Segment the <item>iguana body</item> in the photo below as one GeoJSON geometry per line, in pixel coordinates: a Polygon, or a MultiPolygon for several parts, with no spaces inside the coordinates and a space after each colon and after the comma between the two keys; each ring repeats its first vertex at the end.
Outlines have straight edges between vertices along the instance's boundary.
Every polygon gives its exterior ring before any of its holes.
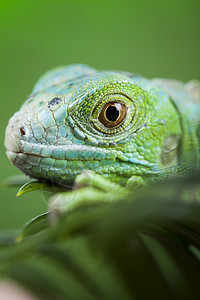
{"type": "Polygon", "coordinates": [[[31,95],[22,106],[20,110],[10,119],[6,132],[5,144],[8,158],[22,171],[31,177],[48,180],[63,185],[67,185],[73,182],[76,176],[84,170],[92,170],[118,183],[125,184],[130,180],[134,184],[140,184],[152,179],[164,178],[171,174],[185,174],[199,167],[199,123],[200,115],[198,90],[194,88],[190,89],[190,85],[179,82],[159,79],[148,80],[141,76],[123,72],[113,71],[107,71],[99,72],[92,68],[82,65],[72,65],[58,68],[47,72],[36,84],[31,95]]]}

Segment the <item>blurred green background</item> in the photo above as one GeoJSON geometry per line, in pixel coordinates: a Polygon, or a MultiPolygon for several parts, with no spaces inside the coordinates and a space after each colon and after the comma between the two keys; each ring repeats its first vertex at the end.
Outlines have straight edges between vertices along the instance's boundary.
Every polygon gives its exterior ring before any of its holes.
{"type": "MultiPolygon", "coordinates": [[[[78,1],[26,0],[0,0],[0,81],[1,109],[0,128],[1,132],[0,151],[1,162],[0,167],[0,181],[9,176],[20,173],[6,158],[4,146],[4,133],[8,120],[24,101],[30,92],[34,84],[41,74],[50,68],[65,64],[78,63],[84,63],[100,69],[107,69],[124,70],[141,74],[147,77],[162,77],[175,78],[185,81],[195,78],[200,79],[200,36],[199,32],[200,26],[200,0],[192,0],[144,1],[124,0],[78,1]]],[[[46,210],[46,202],[42,194],[35,192],[16,198],[17,189],[13,188],[0,188],[0,229],[20,227],[31,218],[46,210]]]]}

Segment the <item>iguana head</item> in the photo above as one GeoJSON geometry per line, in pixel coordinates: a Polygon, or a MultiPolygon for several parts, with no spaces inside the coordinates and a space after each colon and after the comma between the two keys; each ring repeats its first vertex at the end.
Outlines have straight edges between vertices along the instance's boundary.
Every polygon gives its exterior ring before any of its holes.
{"type": "Polygon", "coordinates": [[[30,177],[47,179],[62,185],[66,185],[72,182],[77,174],[89,169],[121,183],[125,183],[132,175],[151,177],[163,174],[163,170],[176,165],[181,129],[179,117],[176,109],[168,96],[149,81],[141,77],[132,77],[116,72],[103,72],[99,73],[87,67],[81,66],[81,71],[72,79],[67,78],[67,68],[47,73],[34,88],[33,92],[20,109],[10,120],[6,130],[5,144],[8,158],[21,170],[30,177]]]}

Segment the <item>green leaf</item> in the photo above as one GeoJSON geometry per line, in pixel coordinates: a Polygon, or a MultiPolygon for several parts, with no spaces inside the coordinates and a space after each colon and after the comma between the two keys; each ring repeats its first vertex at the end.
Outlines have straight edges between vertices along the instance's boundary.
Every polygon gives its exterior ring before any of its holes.
{"type": "Polygon", "coordinates": [[[19,190],[17,194],[17,196],[21,196],[22,194],[27,193],[38,190],[42,190],[46,188],[47,190],[50,186],[50,185],[46,183],[38,181],[28,181],[30,182],[26,182],[19,190]]]}
{"type": "Polygon", "coordinates": [[[16,239],[17,242],[19,242],[23,239],[30,236],[35,234],[43,230],[48,228],[49,226],[49,212],[42,214],[34,218],[26,224],[25,225],[20,234],[16,239]]]}

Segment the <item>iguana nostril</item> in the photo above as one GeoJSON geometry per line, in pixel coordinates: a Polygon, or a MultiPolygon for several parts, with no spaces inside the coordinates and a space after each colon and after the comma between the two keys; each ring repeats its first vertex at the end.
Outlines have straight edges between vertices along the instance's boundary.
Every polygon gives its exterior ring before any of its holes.
{"type": "Polygon", "coordinates": [[[21,128],[20,126],[20,132],[22,136],[25,136],[26,133],[25,128],[23,125],[21,128]]]}

